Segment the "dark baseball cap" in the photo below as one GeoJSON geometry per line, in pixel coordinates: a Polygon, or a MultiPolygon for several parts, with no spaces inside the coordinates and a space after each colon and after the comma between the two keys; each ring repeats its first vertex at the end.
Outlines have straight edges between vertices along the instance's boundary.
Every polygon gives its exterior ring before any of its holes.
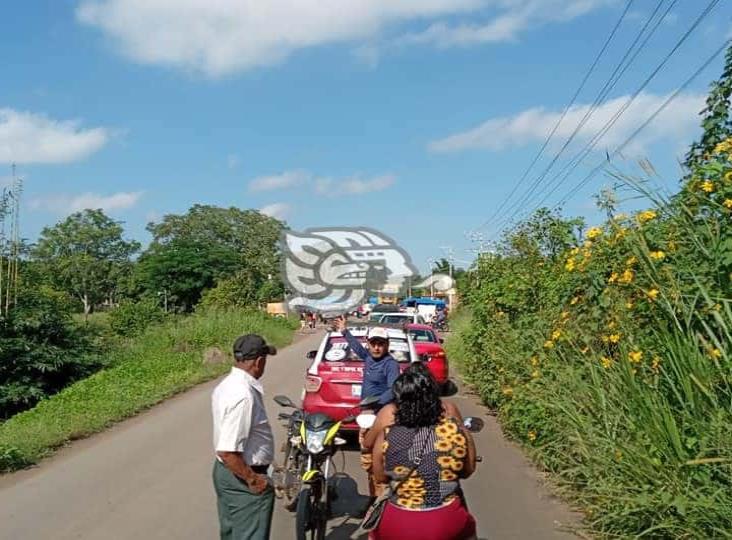
{"type": "Polygon", "coordinates": [[[261,336],[254,334],[248,334],[239,337],[234,341],[233,350],[234,355],[237,360],[244,359],[249,359],[264,355],[275,355],[277,352],[276,348],[267,344],[261,336]]]}

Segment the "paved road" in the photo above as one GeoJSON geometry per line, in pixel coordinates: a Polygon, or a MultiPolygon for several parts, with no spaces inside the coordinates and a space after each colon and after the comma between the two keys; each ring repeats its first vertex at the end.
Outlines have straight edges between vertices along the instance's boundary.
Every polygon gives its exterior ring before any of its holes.
{"type": "MultiPolygon", "coordinates": [[[[121,540],[197,540],[218,538],[215,502],[210,479],[212,460],[209,397],[215,382],[202,385],[104,433],[83,441],[78,441],[34,469],[0,477],[0,540],[46,539],[121,540]]],[[[561,531],[560,525],[571,523],[573,517],[566,508],[548,496],[538,483],[536,474],[517,449],[502,437],[498,426],[471,397],[458,394],[454,398],[465,415],[483,415],[487,426],[476,438],[479,451],[485,458],[477,473],[464,484],[471,509],[478,519],[480,538],[549,540],[575,537],[561,531]]],[[[270,360],[264,380],[270,416],[276,419],[277,407],[270,399],[275,393],[283,393],[298,399],[306,364],[305,353],[317,346],[319,334],[302,338],[270,360]]],[[[356,452],[349,452],[344,459],[336,458],[336,466],[343,469],[340,480],[342,496],[336,510],[339,514],[366,492],[356,452]]],[[[294,538],[294,519],[278,506],[275,517],[272,538],[276,540],[294,538]]],[[[356,521],[342,515],[333,519],[328,539],[346,539],[355,528],[356,521]]],[[[281,430],[276,432],[279,442],[283,439],[281,430]]]]}

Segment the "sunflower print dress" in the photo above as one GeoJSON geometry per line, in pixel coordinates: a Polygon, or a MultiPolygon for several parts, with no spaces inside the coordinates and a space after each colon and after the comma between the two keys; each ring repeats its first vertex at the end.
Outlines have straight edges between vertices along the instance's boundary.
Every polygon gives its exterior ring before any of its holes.
{"type": "Polygon", "coordinates": [[[402,479],[409,473],[423,448],[424,452],[419,465],[392,496],[391,502],[400,507],[412,510],[420,510],[439,507],[453,501],[457,496],[459,485],[459,475],[464,466],[467,453],[467,440],[460,430],[458,422],[453,418],[443,417],[437,425],[426,428],[409,428],[396,425],[386,429],[384,445],[385,465],[387,474],[395,483],[402,479]]]}

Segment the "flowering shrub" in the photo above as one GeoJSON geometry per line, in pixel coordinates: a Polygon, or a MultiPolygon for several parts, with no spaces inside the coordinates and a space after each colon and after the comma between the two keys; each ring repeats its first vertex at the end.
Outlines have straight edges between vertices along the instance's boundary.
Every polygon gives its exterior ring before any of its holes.
{"type": "Polygon", "coordinates": [[[646,535],[656,537],[719,537],[732,529],[732,316],[732,138],[717,145],[670,201],[654,200],[654,207],[629,216],[616,214],[601,226],[584,231],[581,220],[566,220],[545,210],[506,235],[497,253],[481,256],[474,271],[467,274],[459,286],[472,315],[471,324],[462,328],[452,340],[460,343],[458,354],[465,374],[477,387],[485,401],[499,411],[505,429],[528,446],[536,460],[555,475],[559,488],[585,508],[589,528],[606,536],[646,535]]]}

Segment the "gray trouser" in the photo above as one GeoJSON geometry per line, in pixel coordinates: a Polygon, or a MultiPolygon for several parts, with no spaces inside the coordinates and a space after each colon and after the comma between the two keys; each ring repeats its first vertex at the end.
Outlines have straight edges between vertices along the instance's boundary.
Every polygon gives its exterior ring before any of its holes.
{"type": "Polygon", "coordinates": [[[217,497],[217,501],[221,540],[269,540],[274,504],[274,492],[270,486],[262,495],[253,494],[245,483],[237,477],[216,459],[213,471],[213,481],[217,497]]]}

